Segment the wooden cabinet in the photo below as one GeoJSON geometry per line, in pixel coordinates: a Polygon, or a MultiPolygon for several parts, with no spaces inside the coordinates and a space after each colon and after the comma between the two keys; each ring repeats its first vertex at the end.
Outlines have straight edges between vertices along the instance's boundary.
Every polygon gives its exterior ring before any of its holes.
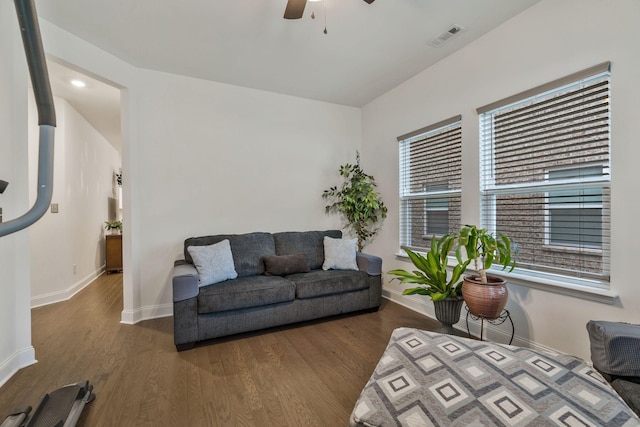
{"type": "Polygon", "coordinates": [[[106,235],[106,273],[115,272],[122,272],[122,235],[118,234],[119,235],[106,235]]]}

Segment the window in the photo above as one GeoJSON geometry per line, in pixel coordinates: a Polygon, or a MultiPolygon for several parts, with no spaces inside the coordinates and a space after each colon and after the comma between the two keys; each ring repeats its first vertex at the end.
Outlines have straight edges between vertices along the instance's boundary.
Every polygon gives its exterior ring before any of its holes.
{"type": "Polygon", "coordinates": [[[428,248],[432,236],[439,236],[449,233],[456,233],[460,222],[461,160],[461,117],[457,116],[398,138],[400,149],[400,246],[418,250],[428,248]]]}
{"type": "Polygon", "coordinates": [[[481,223],[492,230],[503,232],[513,238],[519,249],[518,266],[523,272],[552,273],[572,277],[593,279],[601,286],[607,286],[609,277],[610,133],[609,63],[605,63],[479,109],[480,120],[481,170],[481,223]]]}
{"type": "MultiPolygon", "coordinates": [[[[578,190],[562,190],[550,191],[547,195],[547,229],[546,244],[554,246],[572,248],[585,248],[602,249],[602,223],[601,219],[603,215],[602,188],[585,188],[578,190]]],[[[557,181],[563,179],[580,179],[584,177],[598,177],[603,176],[603,165],[565,168],[548,171],[548,181],[557,181]]]]}
{"type": "MultiPolygon", "coordinates": [[[[449,233],[449,201],[448,197],[431,197],[425,199],[424,203],[425,213],[425,219],[424,228],[426,236],[441,236],[449,233]]],[[[437,183],[430,185],[428,183],[425,187],[425,194],[435,194],[442,191],[446,192],[448,189],[448,185],[445,181],[444,183],[437,183]]]]}

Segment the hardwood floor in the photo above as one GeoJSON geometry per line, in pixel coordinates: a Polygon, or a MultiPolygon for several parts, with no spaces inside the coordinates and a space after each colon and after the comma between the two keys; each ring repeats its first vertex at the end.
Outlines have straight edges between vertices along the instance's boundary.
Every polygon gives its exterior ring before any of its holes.
{"type": "Polygon", "coordinates": [[[172,318],[149,320],[132,326],[119,324],[122,307],[122,275],[105,275],[68,301],[32,310],[32,335],[38,363],[21,370],[0,389],[0,422],[13,409],[30,405],[35,408],[44,394],[67,384],[87,380],[93,384],[96,399],[85,408],[78,426],[347,426],[350,414],[361,390],[373,371],[394,329],[401,326],[435,329],[441,324],[385,299],[379,312],[344,316],[209,341],[179,354],[173,345],[172,318]]]}

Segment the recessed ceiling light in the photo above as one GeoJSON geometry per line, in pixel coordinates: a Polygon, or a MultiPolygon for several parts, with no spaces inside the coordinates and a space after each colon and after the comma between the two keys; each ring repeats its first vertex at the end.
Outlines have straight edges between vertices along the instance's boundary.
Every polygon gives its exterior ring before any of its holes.
{"type": "Polygon", "coordinates": [[[79,80],[73,80],[72,79],[71,84],[76,87],[81,88],[85,87],[86,85],[83,81],[79,80]]]}

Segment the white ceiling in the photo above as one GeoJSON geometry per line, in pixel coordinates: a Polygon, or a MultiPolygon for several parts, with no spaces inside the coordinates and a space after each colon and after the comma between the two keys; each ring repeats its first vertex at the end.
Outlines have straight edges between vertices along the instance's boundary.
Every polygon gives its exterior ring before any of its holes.
{"type": "Polygon", "coordinates": [[[120,95],[120,90],[86,74],[52,60],[48,60],[47,65],[53,94],[58,97],[63,98],[89,122],[112,145],[120,152],[121,146],[120,95]],[[75,87],[71,84],[72,80],[81,80],[87,85],[82,88],[75,87]]]}
{"type": "Polygon", "coordinates": [[[37,0],[38,13],[41,17],[136,66],[236,85],[351,106],[362,106],[531,6],[539,0],[378,0],[370,5],[361,0],[326,0],[307,4],[304,19],[284,20],[283,15],[287,0],[63,0],[51,1],[37,0]],[[467,29],[440,47],[433,47],[429,43],[455,24],[467,29]],[[325,7],[328,34],[324,35],[325,7]],[[313,9],[317,19],[309,18],[313,9]]]}

